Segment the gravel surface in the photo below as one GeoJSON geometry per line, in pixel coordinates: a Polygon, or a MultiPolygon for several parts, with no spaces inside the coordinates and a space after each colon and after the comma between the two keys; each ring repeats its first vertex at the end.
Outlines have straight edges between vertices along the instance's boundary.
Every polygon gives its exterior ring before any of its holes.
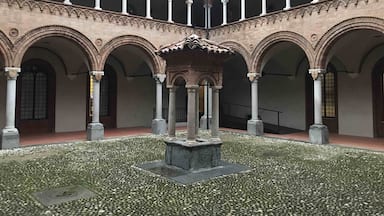
{"type": "Polygon", "coordinates": [[[384,215],[384,154],[368,151],[330,146],[324,146],[267,138],[258,138],[226,132],[221,135],[224,142],[222,149],[223,160],[242,164],[253,168],[250,172],[218,178],[188,186],[183,186],[172,183],[163,178],[135,169],[131,166],[164,158],[165,146],[160,136],[142,136],[98,142],[86,142],[40,146],[13,150],[0,151],[0,215],[119,215],[384,215]],[[96,193],[96,197],[45,207],[35,200],[31,194],[38,191],[68,186],[82,185],[96,193]]]}

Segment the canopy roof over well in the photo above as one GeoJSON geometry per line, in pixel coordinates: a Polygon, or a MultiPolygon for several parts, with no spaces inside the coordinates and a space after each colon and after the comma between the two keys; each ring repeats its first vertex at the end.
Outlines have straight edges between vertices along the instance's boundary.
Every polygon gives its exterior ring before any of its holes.
{"type": "Polygon", "coordinates": [[[234,51],[228,47],[222,46],[212,41],[202,38],[195,34],[193,34],[189,36],[178,42],[167,45],[162,47],[157,51],[158,55],[163,56],[169,54],[187,50],[198,50],[205,51],[210,54],[234,54],[234,51]]]}

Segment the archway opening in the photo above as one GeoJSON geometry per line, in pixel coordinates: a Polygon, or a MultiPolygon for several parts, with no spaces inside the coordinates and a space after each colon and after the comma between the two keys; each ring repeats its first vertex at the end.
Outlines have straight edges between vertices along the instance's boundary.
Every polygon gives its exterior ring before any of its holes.
{"type": "Polygon", "coordinates": [[[110,125],[110,128],[145,127],[150,127],[155,111],[156,91],[153,76],[155,72],[154,60],[149,53],[137,45],[126,44],[116,48],[109,54],[104,67],[104,76],[101,82],[101,98],[100,111],[103,109],[110,111],[103,116],[102,111],[100,118],[101,122],[108,128],[109,122],[116,122],[110,125]],[[110,82],[107,89],[106,83],[107,78],[110,82]]]}
{"type": "Polygon", "coordinates": [[[43,38],[31,45],[26,51],[22,59],[21,70],[17,85],[16,120],[16,126],[19,130],[21,135],[35,133],[65,132],[72,131],[81,131],[85,129],[85,98],[86,78],[89,71],[89,66],[88,57],[76,42],[63,37],[56,36],[43,38]]]}
{"type": "Polygon", "coordinates": [[[338,133],[345,135],[362,136],[370,137],[377,136],[384,136],[381,132],[384,128],[382,121],[382,114],[381,101],[383,100],[380,80],[382,76],[380,73],[380,61],[384,56],[384,35],[378,31],[366,29],[359,29],[346,32],[331,40],[322,57],[322,67],[333,68],[337,82],[336,93],[338,103],[336,108],[338,119],[338,133]],[[363,39],[364,43],[360,43],[363,39]]]}
{"type": "Polygon", "coordinates": [[[308,59],[302,48],[293,42],[286,41],[282,41],[274,44],[263,53],[261,59],[261,68],[262,76],[259,81],[259,118],[263,121],[265,132],[278,133],[289,133],[299,131],[306,130],[306,123],[308,116],[308,112],[312,114],[313,102],[305,99],[314,95],[305,89],[313,89],[313,87],[306,87],[306,81],[311,79],[308,73],[309,66],[308,59]]]}
{"type": "Polygon", "coordinates": [[[238,53],[223,64],[223,88],[220,92],[220,126],[222,127],[238,129],[243,129],[245,130],[247,126],[247,122],[250,118],[251,112],[251,95],[250,87],[251,85],[249,80],[247,77],[248,69],[244,58],[238,53]]]}

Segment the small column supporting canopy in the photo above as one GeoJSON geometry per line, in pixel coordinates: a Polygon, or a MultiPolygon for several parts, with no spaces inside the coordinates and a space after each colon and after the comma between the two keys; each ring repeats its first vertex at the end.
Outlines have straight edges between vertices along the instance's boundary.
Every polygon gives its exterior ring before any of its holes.
{"type": "MultiPolygon", "coordinates": [[[[231,49],[217,44],[214,42],[201,38],[194,34],[178,42],[163,47],[156,53],[166,60],[166,66],[167,86],[170,90],[170,103],[174,103],[174,89],[177,84],[176,81],[180,79],[184,79],[188,95],[187,130],[187,136],[179,138],[175,136],[173,127],[175,118],[169,115],[168,123],[170,127],[168,137],[165,142],[167,146],[165,160],[166,164],[188,170],[193,170],[205,168],[211,168],[219,165],[221,160],[220,157],[220,152],[222,142],[218,135],[219,123],[219,91],[222,87],[223,62],[234,53],[231,49]],[[209,82],[215,92],[214,97],[212,115],[212,119],[211,138],[205,139],[198,138],[198,108],[196,100],[198,99],[199,88],[201,84],[205,84],[209,82]]],[[[168,106],[173,109],[174,104],[168,106]]]]}

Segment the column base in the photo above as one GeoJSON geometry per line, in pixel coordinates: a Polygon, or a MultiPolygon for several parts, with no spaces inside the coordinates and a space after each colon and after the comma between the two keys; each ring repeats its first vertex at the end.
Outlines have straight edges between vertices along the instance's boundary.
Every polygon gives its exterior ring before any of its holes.
{"type": "Polygon", "coordinates": [[[102,140],[104,137],[104,129],[103,124],[99,123],[89,123],[87,127],[87,140],[89,141],[102,140]]]}
{"type": "Polygon", "coordinates": [[[329,142],[329,134],[328,129],[326,125],[316,124],[312,125],[311,124],[309,131],[310,142],[313,144],[328,144],[329,142]]]}
{"type": "Polygon", "coordinates": [[[16,127],[12,129],[3,129],[0,134],[1,137],[0,142],[0,149],[11,149],[20,147],[20,139],[19,132],[16,127]]]}
{"type": "Polygon", "coordinates": [[[247,130],[248,134],[256,136],[262,136],[264,133],[264,128],[262,120],[248,120],[247,125],[247,130]]]}
{"type": "Polygon", "coordinates": [[[209,118],[205,116],[202,116],[200,119],[200,129],[202,129],[206,130],[211,128],[211,126],[212,118],[209,118]]]}
{"type": "Polygon", "coordinates": [[[19,133],[17,129],[15,128],[13,129],[3,129],[1,132],[0,137],[1,135],[0,144],[0,149],[9,149],[16,148],[20,147],[19,137],[19,133]]]}
{"type": "Polygon", "coordinates": [[[167,125],[165,119],[153,119],[152,122],[152,132],[153,134],[162,135],[167,133],[167,125]]]}

